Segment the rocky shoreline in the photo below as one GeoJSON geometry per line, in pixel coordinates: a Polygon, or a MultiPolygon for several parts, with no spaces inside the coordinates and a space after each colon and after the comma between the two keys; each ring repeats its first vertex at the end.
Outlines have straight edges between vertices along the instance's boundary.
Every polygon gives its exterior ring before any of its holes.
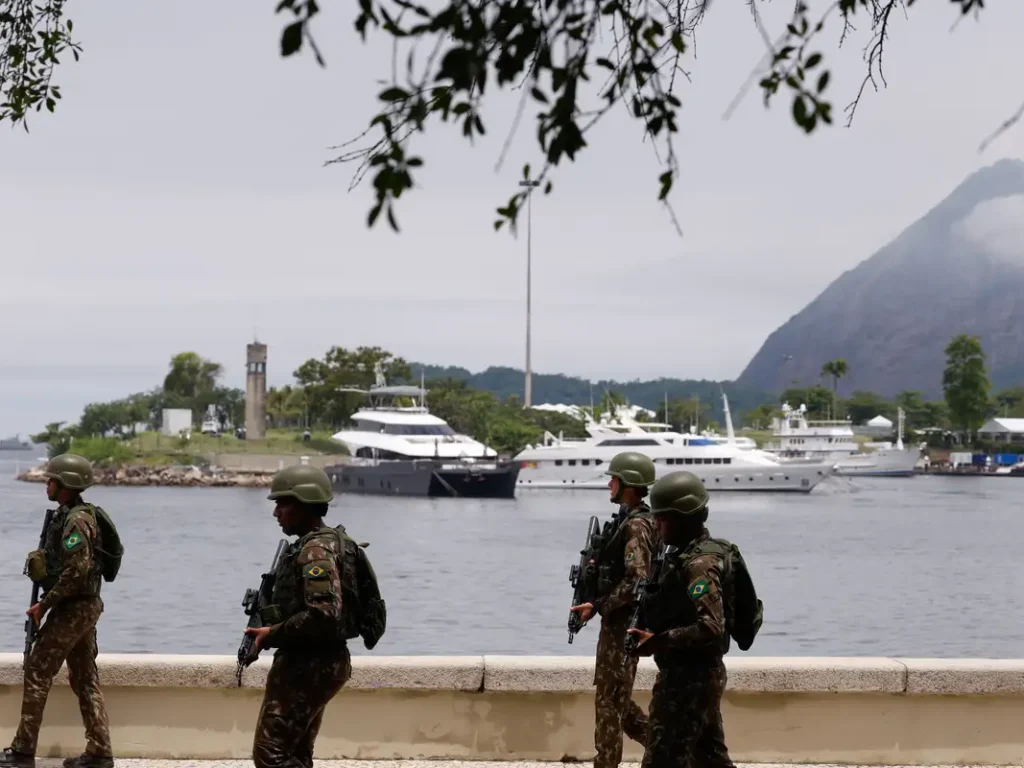
{"type": "MultiPolygon", "coordinates": [[[[272,475],[268,473],[249,473],[226,471],[189,466],[152,467],[143,465],[129,465],[120,467],[95,467],[94,472],[94,484],[101,486],[153,486],[176,487],[246,487],[265,488],[271,485],[272,475]]],[[[45,464],[16,475],[17,480],[28,482],[46,482],[43,472],[45,464]]]]}

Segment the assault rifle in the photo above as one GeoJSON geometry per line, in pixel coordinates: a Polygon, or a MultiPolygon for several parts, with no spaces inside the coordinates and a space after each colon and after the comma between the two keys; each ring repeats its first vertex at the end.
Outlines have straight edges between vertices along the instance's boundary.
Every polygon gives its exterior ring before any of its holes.
{"type": "MultiPolygon", "coordinates": [[[[602,551],[628,511],[625,506],[620,506],[619,511],[601,526],[596,516],[591,516],[589,523],[584,547],[580,552],[580,563],[570,567],[570,584],[574,589],[572,605],[579,605],[596,600],[601,556],[602,551]]],[[[570,611],[568,626],[569,635],[568,642],[572,643],[575,635],[584,625],[579,613],[570,611]]]]}
{"type": "MultiPolygon", "coordinates": [[[[600,524],[597,516],[591,516],[588,526],[584,548],[580,550],[580,561],[578,565],[572,565],[570,569],[570,584],[574,590],[571,605],[579,605],[591,600],[595,590],[597,569],[595,547],[599,545],[600,535],[600,524]]],[[[568,621],[568,643],[572,644],[575,634],[581,630],[584,624],[579,612],[571,611],[568,621]]]]}
{"type": "MultiPolygon", "coordinates": [[[[634,609],[629,624],[628,629],[642,628],[643,610],[648,595],[658,590],[660,575],[669,547],[663,545],[655,557],[650,570],[650,577],[638,579],[633,590],[634,609]]],[[[625,643],[625,652],[623,658],[623,668],[628,667],[631,657],[635,655],[639,644],[638,636],[627,632],[625,643]]]]}
{"type": "MultiPolygon", "coordinates": [[[[245,613],[249,618],[247,628],[258,628],[266,625],[264,620],[263,611],[270,602],[279,563],[288,545],[287,539],[282,539],[279,543],[269,570],[261,575],[261,582],[258,589],[247,589],[243,598],[242,605],[245,613]]],[[[244,633],[237,655],[237,680],[240,688],[243,669],[257,660],[260,651],[255,647],[255,637],[244,633]]]]}
{"type": "MultiPolygon", "coordinates": [[[[25,624],[25,630],[26,636],[23,660],[23,667],[27,666],[27,662],[36,633],[36,626],[32,617],[27,617],[25,624]]],[[[40,536],[38,550],[45,550],[48,532],[55,510],[50,509],[46,511],[40,536]]],[[[30,608],[39,601],[40,583],[33,581],[30,602],[30,608]]],[[[24,573],[27,575],[27,562],[24,573]]]]}

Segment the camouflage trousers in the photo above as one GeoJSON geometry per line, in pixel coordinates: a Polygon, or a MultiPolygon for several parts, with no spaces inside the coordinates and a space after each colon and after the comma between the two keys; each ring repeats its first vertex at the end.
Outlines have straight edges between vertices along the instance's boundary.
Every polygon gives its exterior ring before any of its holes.
{"type": "Polygon", "coordinates": [[[621,761],[623,748],[623,733],[641,744],[646,743],[648,731],[647,717],[631,697],[638,662],[635,656],[625,668],[622,663],[625,652],[626,619],[615,621],[613,616],[613,622],[602,621],[597,649],[595,677],[595,749],[594,768],[616,768],[621,761]]]}
{"type": "Polygon", "coordinates": [[[650,733],[641,768],[734,768],[726,747],[720,706],[727,679],[724,663],[719,659],[661,667],[655,682],[650,710],[650,733]]]}
{"type": "Polygon", "coordinates": [[[53,679],[66,660],[68,668],[70,685],[78,700],[86,734],[86,753],[98,756],[112,756],[108,720],[103,696],[100,689],[96,660],[97,653],[96,624],[104,609],[100,597],[88,597],[63,602],[51,609],[37,635],[27,661],[24,678],[21,718],[12,746],[16,751],[35,755],[44,710],[53,679]]]}
{"type": "Polygon", "coordinates": [[[263,701],[256,726],[253,748],[253,760],[256,768],[312,768],[314,744],[320,728],[326,706],[348,680],[351,674],[351,658],[346,647],[342,653],[330,656],[278,650],[269,672],[263,701]]]}

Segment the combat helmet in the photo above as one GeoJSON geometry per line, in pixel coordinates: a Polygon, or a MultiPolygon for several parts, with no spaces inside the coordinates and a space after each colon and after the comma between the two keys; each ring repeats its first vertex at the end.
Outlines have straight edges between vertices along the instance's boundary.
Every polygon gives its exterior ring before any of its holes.
{"type": "Polygon", "coordinates": [[[93,469],[91,463],[84,457],[75,454],[65,453],[54,457],[49,461],[43,473],[44,477],[55,480],[61,484],[64,488],[75,491],[82,491],[93,485],[93,469]]]}
{"type": "Polygon", "coordinates": [[[646,488],[654,484],[656,472],[654,462],[646,455],[633,451],[627,451],[616,454],[611,460],[605,474],[618,478],[623,485],[641,488],[646,488]]]}
{"type": "Polygon", "coordinates": [[[706,519],[709,495],[703,483],[697,475],[688,471],[675,471],[661,477],[653,486],[650,493],[650,505],[652,514],[657,515],[674,514],[686,517],[702,516],[706,519]]]}
{"type": "Polygon", "coordinates": [[[273,500],[290,497],[307,504],[329,503],[333,498],[333,494],[329,478],[322,469],[306,465],[297,465],[282,469],[274,475],[268,499],[273,500]]]}

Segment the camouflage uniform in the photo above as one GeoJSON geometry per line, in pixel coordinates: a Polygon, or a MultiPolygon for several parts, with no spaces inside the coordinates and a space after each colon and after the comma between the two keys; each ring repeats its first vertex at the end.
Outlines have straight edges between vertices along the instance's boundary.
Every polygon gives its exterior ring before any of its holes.
{"type": "Polygon", "coordinates": [[[66,659],[68,666],[70,685],[78,698],[87,738],[86,754],[99,757],[110,757],[112,753],[107,715],[98,679],[96,625],[104,607],[100,596],[101,576],[98,559],[92,554],[98,538],[98,527],[92,514],[82,509],[71,510],[61,506],[49,526],[44,553],[47,565],[47,579],[42,583],[45,591],[39,604],[49,612],[37,635],[26,665],[21,720],[12,748],[26,754],[35,754],[42,717],[52,681],[66,659]]]}
{"type": "Polygon", "coordinates": [[[642,745],[647,742],[648,718],[631,698],[637,667],[637,658],[633,658],[627,666],[623,665],[624,647],[635,581],[649,575],[654,536],[646,505],[642,504],[630,512],[610,541],[613,551],[608,555],[621,557],[623,575],[611,592],[595,601],[595,609],[602,617],[596,656],[595,683],[595,768],[613,768],[621,762],[623,746],[623,733],[642,745]]]}
{"type": "MultiPolygon", "coordinates": [[[[689,765],[698,765],[702,768],[734,768],[725,743],[720,707],[727,679],[723,656],[728,651],[730,640],[726,629],[722,582],[722,558],[714,554],[694,554],[691,550],[709,538],[707,529],[702,527],[696,537],[681,547],[668,552],[658,581],[659,589],[650,595],[645,606],[646,625],[655,635],[640,647],[642,655],[653,654],[658,670],[650,711],[649,736],[641,768],[684,768],[689,765]]],[[[702,484],[703,504],[695,509],[688,503],[694,497],[678,497],[666,503],[659,496],[659,484],[695,485],[701,482],[690,473],[675,472],[662,478],[652,490],[652,507],[655,514],[706,514],[707,497],[702,484]]]]}
{"type": "MultiPolygon", "coordinates": [[[[594,768],[616,768],[622,760],[623,733],[639,743],[646,743],[648,730],[647,717],[631,697],[638,661],[633,657],[628,665],[622,665],[635,581],[648,576],[654,547],[654,530],[647,505],[640,501],[633,509],[620,508],[621,521],[602,552],[599,567],[598,597],[594,602],[595,612],[601,616],[601,627],[597,646],[595,670],[595,749],[594,768]]],[[[620,501],[625,488],[646,489],[654,480],[655,468],[651,459],[636,452],[624,452],[613,457],[606,474],[619,478],[621,491],[613,500],[620,501]]]]}
{"type": "MultiPolygon", "coordinates": [[[[264,611],[273,626],[261,647],[276,649],[256,727],[253,748],[253,759],[257,768],[312,768],[314,746],[326,706],[351,676],[351,659],[344,632],[340,562],[342,545],[338,532],[333,528],[321,527],[306,534],[288,548],[277,569],[271,603],[264,611]]],[[[306,475],[316,475],[312,482],[327,487],[314,489],[311,493],[325,492],[323,498],[330,499],[330,483],[320,470],[299,465],[279,472],[270,498],[292,495],[302,499],[304,492],[278,491],[277,485],[294,484],[306,475]]]]}

